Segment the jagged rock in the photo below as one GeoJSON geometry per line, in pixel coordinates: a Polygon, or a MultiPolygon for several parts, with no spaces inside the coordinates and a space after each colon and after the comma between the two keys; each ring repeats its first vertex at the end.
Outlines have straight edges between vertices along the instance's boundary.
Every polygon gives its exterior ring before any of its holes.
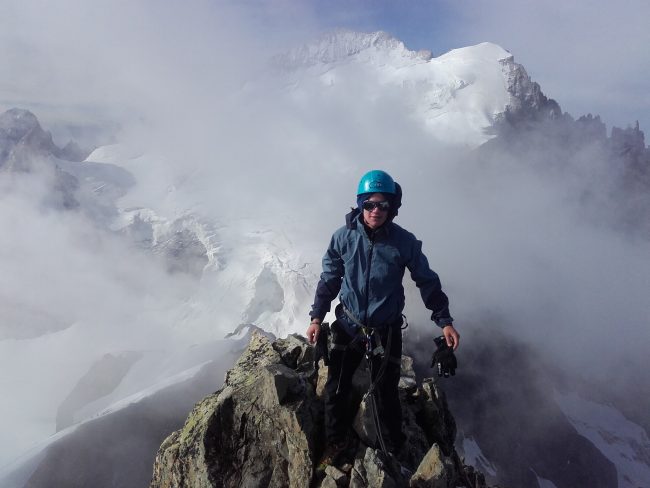
{"type": "Polygon", "coordinates": [[[66,154],[54,144],[51,133],[43,130],[36,116],[28,110],[13,108],[0,115],[0,170],[15,173],[31,173],[41,169],[47,176],[51,185],[51,190],[43,197],[43,203],[47,206],[60,209],[73,209],[78,207],[79,203],[74,195],[80,186],[77,178],[57,165],[49,164],[56,158],[65,158],[66,154]]]}
{"type": "Polygon", "coordinates": [[[51,156],[72,161],[81,161],[84,157],[84,151],[71,140],[64,149],[60,149],[53,141],[51,133],[43,130],[36,116],[28,110],[12,108],[0,115],[0,168],[5,168],[10,171],[27,172],[31,170],[35,158],[43,158],[51,156]]]}
{"type": "Polygon", "coordinates": [[[359,406],[353,425],[353,429],[359,437],[362,443],[369,445],[377,445],[377,433],[373,418],[373,407],[369,399],[370,398],[364,398],[359,406]]]}
{"type": "MultiPolygon", "coordinates": [[[[300,336],[294,335],[273,342],[260,333],[254,333],[247,348],[227,375],[223,388],[195,406],[182,429],[171,434],[162,444],[156,457],[151,488],[184,487],[304,487],[311,486],[323,488],[346,487],[408,487],[411,472],[419,466],[414,486],[457,487],[463,467],[453,445],[456,427],[443,395],[429,379],[420,387],[411,383],[414,374],[409,360],[402,361],[405,382],[401,382],[400,392],[407,442],[397,458],[375,449],[374,439],[362,431],[358,442],[353,443],[350,462],[354,464],[327,468],[321,478],[315,478],[314,465],[324,449],[323,420],[323,399],[316,394],[318,381],[322,381],[326,368],[314,369],[314,349],[300,336]]],[[[368,387],[359,377],[355,382],[358,388],[368,387]]],[[[356,419],[363,419],[367,409],[362,407],[356,419]]],[[[356,391],[357,400],[352,406],[359,404],[362,391],[356,391]]],[[[357,375],[368,374],[360,367],[357,375]]]]}
{"type": "Polygon", "coordinates": [[[43,130],[34,114],[26,110],[13,108],[0,115],[0,167],[4,167],[10,171],[26,172],[31,170],[33,158],[56,154],[59,150],[53,142],[51,134],[43,130]]]}
{"type": "Polygon", "coordinates": [[[624,129],[612,126],[611,137],[612,146],[622,153],[632,152],[637,153],[643,153],[646,149],[644,137],[644,132],[640,130],[638,121],[637,120],[634,127],[628,127],[624,129]]]}
{"type": "Polygon", "coordinates": [[[592,114],[588,114],[579,117],[576,121],[576,131],[580,131],[581,140],[604,141],[607,137],[607,132],[605,124],[601,121],[600,116],[596,115],[595,118],[592,114]]]}
{"type": "Polygon", "coordinates": [[[538,83],[533,82],[523,66],[515,62],[513,55],[500,61],[507,85],[507,89],[511,96],[506,112],[503,115],[508,122],[516,124],[529,120],[558,119],[562,116],[561,108],[555,100],[547,98],[542,92],[538,83]]]}
{"type": "Polygon", "coordinates": [[[457,479],[458,477],[455,464],[450,458],[444,455],[438,445],[434,444],[427,453],[418,467],[417,470],[410,480],[410,487],[417,488],[444,488],[450,486],[457,486],[457,479]]]}
{"type": "Polygon", "coordinates": [[[412,388],[417,386],[416,376],[415,372],[413,368],[413,359],[407,356],[402,356],[401,363],[401,375],[399,385],[400,388],[407,389],[412,388]]]}
{"type": "Polygon", "coordinates": [[[75,193],[79,187],[79,180],[74,176],[56,166],[54,170],[52,191],[44,197],[43,202],[47,205],[53,208],[70,210],[79,207],[79,202],[75,197],[75,193]]]}
{"type": "Polygon", "coordinates": [[[198,238],[191,218],[188,223],[185,219],[176,219],[171,225],[166,234],[157,236],[157,242],[153,245],[152,249],[154,253],[159,254],[165,257],[167,264],[167,268],[170,273],[175,273],[179,272],[197,276],[201,276],[203,269],[209,262],[206,252],[206,248],[203,242],[198,238]]]}
{"type": "Polygon", "coordinates": [[[309,372],[311,372],[314,357],[313,348],[309,347],[301,337],[296,335],[291,335],[284,339],[277,339],[272,345],[274,350],[279,353],[284,364],[293,369],[298,370],[306,366],[309,372]]]}
{"type": "Polygon", "coordinates": [[[85,160],[91,152],[87,149],[83,149],[76,141],[71,140],[59,151],[59,157],[68,161],[80,162],[85,160]]]}
{"type": "Polygon", "coordinates": [[[349,481],[348,477],[344,472],[333,466],[328,466],[325,471],[326,476],[321,484],[321,488],[326,488],[330,487],[333,488],[339,487],[343,487],[347,486],[349,481]]]}
{"type": "Polygon", "coordinates": [[[367,487],[388,488],[396,488],[402,486],[406,486],[406,480],[402,477],[398,465],[391,459],[386,459],[380,451],[368,447],[361,450],[361,454],[356,457],[350,488],[354,487],[363,488],[367,487]]]}
{"type": "Polygon", "coordinates": [[[254,290],[254,296],[242,316],[243,320],[247,322],[257,322],[263,313],[274,312],[280,312],[284,306],[285,300],[284,291],[278,280],[278,278],[274,271],[265,265],[255,281],[254,290]]]}
{"type": "MultiPolygon", "coordinates": [[[[227,375],[223,389],[200,402],[192,412],[185,426],[167,439],[160,448],[155,465],[152,487],[193,487],[278,486],[303,487],[309,485],[312,477],[312,454],[316,449],[315,443],[319,438],[317,419],[322,417],[322,408],[305,376],[283,364],[281,355],[266,337],[256,333],[252,338],[248,348],[227,375]]],[[[280,351],[286,350],[275,342],[280,351]]]]}
{"type": "MultiPolygon", "coordinates": [[[[610,151],[612,156],[620,160],[622,166],[626,169],[625,178],[627,191],[632,191],[636,194],[647,195],[650,188],[650,148],[646,147],[644,132],[640,130],[638,120],[634,127],[628,127],[624,129],[616,127],[612,127],[610,144],[610,151]]],[[[642,218],[647,221],[647,212],[641,212],[642,218]]],[[[647,210],[647,199],[640,205],[647,210]]]]}
{"type": "MultiPolygon", "coordinates": [[[[137,246],[150,251],[161,257],[163,262],[170,273],[181,273],[198,278],[202,276],[203,270],[211,261],[211,247],[208,230],[203,222],[194,216],[187,214],[171,220],[157,215],[150,209],[135,208],[128,211],[128,224],[120,228],[120,232],[131,239],[137,246]]],[[[102,163],[92,163],[92,167],[99,168],[102,163]]],[[[123,187],[128,189],[129,182],[123,187]]],[[[116,193],[116,197],[122,196],[116,193]]],[[[245,322],[253,322],[251,319],[245,322]]]]}

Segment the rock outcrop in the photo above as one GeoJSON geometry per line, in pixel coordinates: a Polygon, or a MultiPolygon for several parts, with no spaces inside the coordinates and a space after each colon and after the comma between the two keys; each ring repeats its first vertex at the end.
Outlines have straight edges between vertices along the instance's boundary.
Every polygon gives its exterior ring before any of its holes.
{"type": "MultiPolygon", "coordinates": [[[[522,124],[529,121],[554,120],[562,117],[561,108],[555,100],[547,98],[542,92],[539,84],[531,80],[524,67],[514,61],[514,56],[499,60],[511,98],[506,110],[502,117],[512,124],[522,124]]],[[[499,116],[498,121],[502,121],[499,116]]]]}
{"type": "Polygon", "coordinates": [[[431,378],[417,386],[409,357],[403,357],[400,391],[403,413],[403,428],[408,440],[396,459],[375,448],[375,431],[363,398],[368,375],[361,367],[356,373],[354,403],[359,406],[355,422],[350,462],[340,467],[331,466],[318,475],[314,468],[324,448],[322,387],[326,377],[326,367],[314,368],[312,347],[300,335],[272,341],[257,332],[234,367],[228,372],[222,389],[204,399],[194,407],[183,428],[171,434],[162,444],[156,457],[151,488],[212,487],[435,487],[486,487],[483,475],[463,465],[454,447],[456,427],[444,396],[431,378]]]}
{"type": "Polygon", "coordinates": [[[70,161],[82,161],[89,153],[81,149],[75,142],[71,141],[61,150],[53,141],[51,133],[43,130],[36,116],[28,110],[13,108],[0,115],[0,168],[8,170],[21,172],[30,171],[34,159],[51,156],[70,161]]]}

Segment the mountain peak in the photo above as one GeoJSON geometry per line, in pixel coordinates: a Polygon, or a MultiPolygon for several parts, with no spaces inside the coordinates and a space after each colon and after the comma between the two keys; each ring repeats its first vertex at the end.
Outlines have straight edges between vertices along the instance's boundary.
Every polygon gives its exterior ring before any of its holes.
{"type": "Polygon", "coordinates": [[[289,69],[319,64],[324,64],[340,62],[366,51],[372,50],[382,52],[395,52],[410,58],[418,57],[424,60],[431,59],[431,51],[411,51],[406,48],[402,41],[383,31],[378,31],[369,33],[359,32],[343,29],[339,29],[326,33],[316,40],[293,49],[286,53],[275,58],[276,64],[289,69]]]}
{"type": "Polygon", "coordinates": [[[0,167],[4,167],[12,171],[30,171],[34,158],[43,157],[52,157],[72,161],[82,161],[88,153],[71,140],[64,149],[60,149],[53,141],[51,133],[42,128],[36,116],[29,110],[17,108],[12,108],[0,114],[0,167]]]}
{"type": "Polygon", "coordinates": [[[57,155],[61,150],[53,143],[51,134],[43,130],[35,115],[29,111],[24,109],[13,108],[0,115],[0,167],[5,167],[12,171],[29,171],[32,165],[32,160],[38,156],[57,155]]]}
{"type": "Polygon", "coordinates": [[[16,108],[12,108],[1,114],[0,115],[0,137],[4,137],[16,142],[23,138],[34,130],[42,129],[35,115],[28,110],[16,108]]]}
{"type": "Polygon", "coordinates": [[[440,56],[440,59],[447,57],[458,57],[474,59],[483,59],[489,61],[507,61],[513,59],[513,55],[508,51],[497,44],[489,42],[484,42],[470,46],[454,49],[440,56]]]}
{"type": "Polygon", "coordinates": [[[514,122],[519,120],[558,116],[562,112],[555,102],[547,99],[510,52],[496,43],[485,42],[452,50],[433,59],[431,51],[411,51],[398,39],[383,31],[364,33],[341,29],[329,32],[312,42],[303,45],[273,59],[273,71],[278,71],[286,87],[303,91],[318,90],[323,86],[355,86],[359,76],[368,76],[371,82],[364,84],[362,101],[367,94],[370,100],[380,96],[380,91],[368,87],[390,86],[402,93],[406,104],[412,109],[414,115],[434,137],[447,143],[475,147],[489,140],[497,132],[495,126],[505,121],[514,122]]]}

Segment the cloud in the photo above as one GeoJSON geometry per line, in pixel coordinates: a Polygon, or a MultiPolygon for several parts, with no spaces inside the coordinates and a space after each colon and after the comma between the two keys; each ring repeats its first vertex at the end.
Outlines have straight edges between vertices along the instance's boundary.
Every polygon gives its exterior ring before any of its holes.
{"type": "MultiPolygon", "coordinates": [[[[380,165],[404,180],[407,195],[401,218],[436,251],[432,263],[442,262],[443,279],[466,293],[468,285],[484,308],[503,302],[505,309],[538,323],[529,315],[542,313],[539,303],[530,308],[532,297],[543,297],[551,308],[575,291],[583,302],[604,300],[604,296],[587,294],[578,276],[590,283],[598,279],[588,271],[612,247],[616,256],[627,253],[633,263],[637,251],[613,235],[575,226],[574,204],[566,199],[576,178],[558,182],[522,168],[520,161],[490,166],[491,172],[466,164],[468,156],[450,150],[433,141],[411,118],[398,90],[373,91],[373,74],[360,69],[327,88],[307,79],[299,80],[295,89],[285,90],[279,81],[261,76],[268,53],[292,36],[318,26],[309,7],[294,10],[295,2],[252,2],[239,9],[230,3],[195,2],[183,7],[173,4],[151,9],[151,4],[109,3],[88,5],[70,1],[68,14],[57,13],[45,2],[38,7],[14,6],[13,17],[25,30],[12,34],[43,54],[35,59],[49,59],[59,103],[89,103],[103,105],[124,115],[122,138],[156,150],[162,164],[137,177],[157,179],[160,187],[171,185],[178,189],[178,204],[187,209],[199,204],[211,217],[238,216],[269,223],[281,215],[289,215],[296,224],[293,230],[307,249],[318,249],[321,237],[338,226],[347,207],[353,203],[355,179],[366,170],[380,165]],[[289,24],[299,18],[308,26],[261,48],[262,37],[275,26],[289,24]],[[561,293],[550,270],[555,268],[563,283],[573,285],[561,293]],[[528,295],[521,293],[531,276],[541,277],[528,295]],[[460,243],[442,235],[463,236],[460,243]],[[79,33],[83,31],[85,42],[79,44],[79,33]],[[569,252],[577,259],[563,257],[569,252]]],[[[471,34],[482,41],[499,20],[511,26],[497,42],[517,52],[508,42],[519,42],[533,54],[542,52],[536,42],[524,43],[525,10],[502,2],[481,10],[485,17],[466,14],[467,27],[458,36],[471,34]]],[[[600,9],[584,12],[567,6],[558,20],[547,7],[528,5],[542,21],[529,27],[534,34],[543,24],[569,30],[579,13],[598,23],[600,9]]],[[[579,321],[579,308],[564,309],[567,321],[579,321]]],[[[576,54],[588,41],[564,49],[576,54]]],[[[309,261],[317,264],[320,258],[315,250],[309,261]]],[[[545,330],[542,324],[530,327],[534,331],[545,330]]],[[[603,43],[603,53],[614,49],[603,43]]],[[[553,38],[550,47],[561,44],[553,38]]]]}
{"type": "Polygon", "coordinates": [[[29,174],[0,173],[0,227],[3,231],[0,237],[0,270],[0,305],[4,319],[0,327],[0,356],[2,363],[2,382],[6,396],[1,408],[0,417],[5,420],[3,430],[12,441],[0,451],[0,467],[44,436],[54,434],[54,417],[57,407],[87,368],[105,353],[133,350],[152,350],[182,347],[184,335],[177,335],[175,310],[184,302],[196,285],[182,276],[169,276],[155,257],[146,254],[122,239],[107,232],[81,212],[55,210],[42,202],[52,190],[52,174],[48,171],[29,174]]]}
{"type": "Polygon", "coordinates": [[[75,0],[67,0],[56,5],[42,1],[5,3],[0,26],[0,59],[7,68],[0,86],[0,107],[19,105],[34,109],[47,121],[55,118],[48,115],[64,110],[75,114],[81,124],[101,118],[120,122],[173,116],[178,108],[177,101],[190,104],[194,108],[207,106],[214,111],[214,94],[236,85],[269,54],[267,49],[273,49],[273,42],[262,44],[262,37],[252,32],[256,23],[228,2],[212,2],[199,0],[182,4],[171,2],[86,2],[75,0]]]}

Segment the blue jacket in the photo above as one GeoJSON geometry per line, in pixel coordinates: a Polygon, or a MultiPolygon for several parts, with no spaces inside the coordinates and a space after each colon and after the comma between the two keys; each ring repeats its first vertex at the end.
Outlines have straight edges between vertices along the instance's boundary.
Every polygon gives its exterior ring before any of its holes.
{"type": "MultiPolygon", "coordinates": [[[[391,221],[374,231],[364,226],[360,219],[360,212],[356,208],[346,216],[346,225],[334,233],[322,263],[323,269],[317,288],[310,316],[322,320],[330,309],[332,300],[340,293],[340,301],[361,323],[370,327],[401,326],[405,299],[402,282],[405,270],[409,269],[411,276],[420,290],[425,306],[432,311],[432,320],[441,327],[453,323],[448,307],[448,299],[442,290],[438,275],[430,269],[427,259],[421,249],[422,243],[412,234],[391,221]]],[[[337,318],[352,335],[358,326],[344,314],[337,314],[337,318]]]]}

